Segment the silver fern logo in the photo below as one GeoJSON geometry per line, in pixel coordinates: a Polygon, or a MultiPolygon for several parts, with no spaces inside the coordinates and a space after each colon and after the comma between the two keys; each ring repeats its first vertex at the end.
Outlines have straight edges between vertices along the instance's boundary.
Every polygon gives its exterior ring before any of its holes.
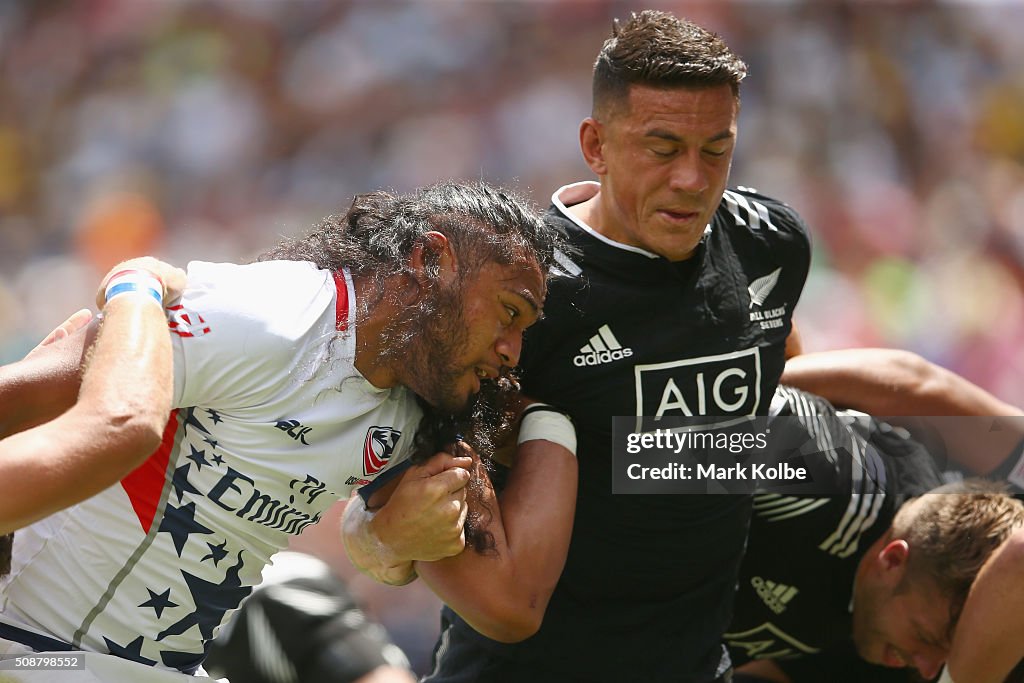
{"type": "Polygon", "coordinates": [[[748,287],[748,292],[750,296],[750,308],[756,306],[762,306],[769,295],[777,284],[782,268],[780,267],[767,275],[759,278],[750,283],[748,287]]]}

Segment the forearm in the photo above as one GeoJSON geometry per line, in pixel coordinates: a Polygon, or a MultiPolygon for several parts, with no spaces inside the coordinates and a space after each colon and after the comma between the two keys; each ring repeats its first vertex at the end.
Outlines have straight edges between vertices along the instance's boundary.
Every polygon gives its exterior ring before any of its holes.
{"type": "Polygon", "coordinates": [[[0,367],[0,439],[46,422],[60,415],[73,405],[77,399],[81,380],[81,367],[88,349],[95,337],[98,325],[92,324],[86,331],[82,331],[50,346],[39,349],[23,360],[0,367]]]}
{"type": "Polygon", "coordinates": [[[155,448],[159,443],[168,418],[173,396],[173,365],[171,344],[163,307],[135,297],[122,296],[112,300],[104,308],[105,321],[82,381],[77,404],[107,424],[108,431],[122,432],[114,438],[133,442],[141,440],[155,448]]]}
{"type": "Polygon", "coordinates": [[[351,562],[356,568],[376,581],[390,585],[405,585],[416,579],[413,561],[396,557],[392,549],[381,541],[374,526],[376,513],[368,510],[361,496],[353,494],[346,505],[342,519],[342,540],[351,562]]]}
{"type": "Polygon", "coordinates": [[[158,447],[171,405],[171,349],[162,307],[123,296],[108,305],[108,317],[82,384],[77,402],[67,412],[53,420],[0,441],[0,534],[10,531],[91,496],[119,481],[158,447]]]}
{"type": "Polygon", "coordinates": [[[1004,402],[965,379],[910,352],[890,349],[850,349],[800,355],[788,360],[781,382],[822,396],[838,406],[856,409],[874,415],[897,416],[966,416],[1023,415],[1021,410],[1004,402]]]}
{"type": "Polygon", "coordinates": [[[124,477],[149,453],[159,444],[159,439],[148,439],[128,426],[119,426],[117,431],[107,431],[111,425],[109,420],[76,406],[55,420],[0,441],[0,470],[4,483],[0,485],[3,494],[0,503],[0,534],[7,533],[95,495],[124,477]]]}
{"type": "Polygon", "coordinates": [[[496,640],[512,643],[529,637],[539,628],[544,612],[564,565],[572,529],[577,483],[577,464],[575,456],[563,447],[544,440],[530,440],[520,446],[506,487],[499,502],[489,488],[487,501],[492,513],[488,529],[495,536],[496,552],[483,554],[470,551],[436,562],[416,562],[417,572],[434,592],[481,634],[496,640]]]}
{"type": "Polygon", "coordinates": [[[852,349],[804,355],[788,361],[781,382],[821,395],[837,406],[863,411],[896,425],[906,427],[919,438],[925,434],[938,436],[950,457],[974,473],[987,474],[1000,465],[1024,437],[1024,413],[962,377],[909,352],[884,349],[852,349]],[[999,429],[993,430],[991,416],[1008,416],[999,429]]]}
{"type": "Polygon", "coordinates": [[[1024,641],[1019,637],[1024,630],[1024,592],[1020,589],[1024,577],[1024,530],[1017,532],[991,556],[975,580],[957,626],[947,665],[950,674],[956,683],[1001,683],[1024,656],[1024,641]]]}

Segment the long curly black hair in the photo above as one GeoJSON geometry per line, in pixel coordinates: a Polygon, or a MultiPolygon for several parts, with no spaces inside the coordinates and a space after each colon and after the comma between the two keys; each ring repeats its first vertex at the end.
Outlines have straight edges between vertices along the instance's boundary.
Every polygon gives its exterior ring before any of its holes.
{"type": "MultiPolygon", "coordinates": [[[[331,271],[347,268],[351,274],[373,284],[361,311],[370,311],[389,294],[384,282],[396,276],[413,276],[409,257],[428,231],[444,233],[458,261],[458,283],[463,285],[486,264],[536,263],[546,277],[559,253],[567,251],[564,235],[521,198],[509,191],[478,181],[466,183],[444,182],[404,194],[380,191],[357,195],[346,213],[325,218],[303,237],[287,240],[261,255],[258,260],[302,260],[331,271]]],[[[486,469],[497,435],[507,428],[513,416],[509,403],[519,386],[508,371],[499,380],[485,381],[471,406],[460,414],[449,414],[419,399],[424,414],[414,438],[415,452],[411,461],[421,463],[439,451],[453,452],[460,441],[471,446],[477,463],[468,490],[470,509],[465,529],[468,544],[480,553],[494,550],[493,537],[485,530],[491,513],[483,498],[487,484],[486,469]]],[[[414,306],[396,306],[405,312],[387,328],[383,353],[400,358],[421,328],[424,318],[446,314],[443,301],[436,299],[419,299],[414,306]]],[[[431,275],[439,276],[435,262],[431,275]]]]}
{"type": "Polygon", "coordinates": [[[13,533],[0,536],[0,578],[10,572],[13,541],[13,533]]]}

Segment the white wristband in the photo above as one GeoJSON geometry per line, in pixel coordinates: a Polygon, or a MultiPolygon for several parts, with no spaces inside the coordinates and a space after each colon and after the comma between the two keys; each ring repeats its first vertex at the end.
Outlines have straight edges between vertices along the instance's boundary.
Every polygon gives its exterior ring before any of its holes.
{"type": "Polygon", "coordinates": [[[572,422],[566,415],[546,404],[534,403],[529,406],[521,419],[517,443],[521,444],[527,441],[540,439],[549,441],[562,446],[575,455],[577,443],[576,433],[572,422]]]}
{"type": "Polygon", "coordinates": [[[948,665],[943,667],[942,674],[936,683],[954,683],[949,671],[948,665]]]}

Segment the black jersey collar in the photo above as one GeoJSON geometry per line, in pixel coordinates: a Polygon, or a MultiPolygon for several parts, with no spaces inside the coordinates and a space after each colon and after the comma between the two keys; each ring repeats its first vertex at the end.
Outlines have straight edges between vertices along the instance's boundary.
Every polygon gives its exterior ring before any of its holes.
{"type": "Polygon", "coordinates": [[[594,197],[601,185],[593,181],[581,181],[563,186],[553,193],[550,214],[578,229],[576,238],[570,238],[582,251],[585,259],[591,266],[602,264],[618,273],[620,277],[645,281],[678,280],[690,280],[697,265],[703,261],[706,239],[711,230],[710,224],[706,227],[704,236],[693,256],[687,260],[677,263],[642,248],[621,243],[597,232],[567,208],[594,197]]]}

